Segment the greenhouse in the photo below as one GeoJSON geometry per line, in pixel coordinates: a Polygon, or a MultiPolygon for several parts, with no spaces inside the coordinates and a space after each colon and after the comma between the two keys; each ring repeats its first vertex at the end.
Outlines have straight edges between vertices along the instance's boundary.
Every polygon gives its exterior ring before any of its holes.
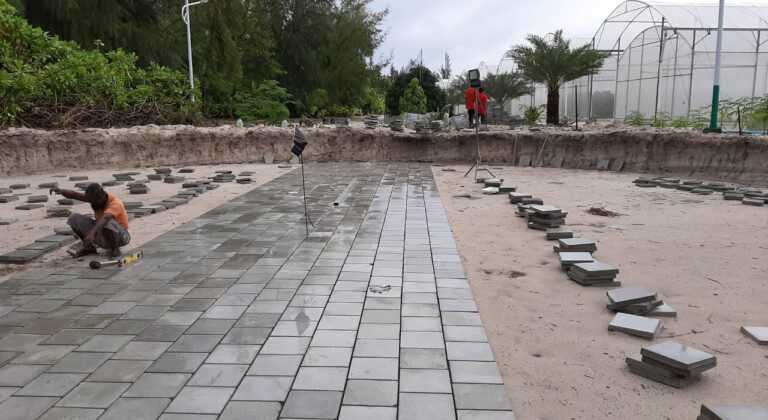
{"type": "MultiPolygon", "coordinates": [[[[591,118],[623,120],[627,118],[695,118],[706,115],[711,102],[714,75],[718,12],[718,4],[706,5],[660,4],[630,0],[622,3],[607,17],[591,39],[570,39],[574,46],[592,42],[594,48],[610,54],[599,74],[569,82],[561,88],[561,114],[571,119],[575,118],[577,103],[579,119],[591,118]]],[[[724,22],[721,92],[721,101],[763,96],[768,90],[768,6],[725,5],[724,22]]],[[[515,113],[520,105],[543,104],[546,99],[546,88],[537,85],[534,96],[522,97],[510,104],[510,111],[515,113]]],[[[499,65],[499,71],[509,71],[513,64],[505,58],[499,65]]]]}

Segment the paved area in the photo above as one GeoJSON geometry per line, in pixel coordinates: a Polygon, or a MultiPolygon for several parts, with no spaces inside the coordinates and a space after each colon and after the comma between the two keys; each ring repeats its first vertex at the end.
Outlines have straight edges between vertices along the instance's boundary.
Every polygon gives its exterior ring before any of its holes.
{"type": "Polygon", "coordinates": [[[333,419],[510,419],[514,417],[475,305],[429,165],[413,164],[321,164],[306,167],[309,214],[316,227],[306,235],[301,196],[301,172],[294,171],[249,192],[145,244],[145,259],[125,269],[70,268],[59,272],[28,272],[0,285],[0,419],[112,418],[333,419]]]}

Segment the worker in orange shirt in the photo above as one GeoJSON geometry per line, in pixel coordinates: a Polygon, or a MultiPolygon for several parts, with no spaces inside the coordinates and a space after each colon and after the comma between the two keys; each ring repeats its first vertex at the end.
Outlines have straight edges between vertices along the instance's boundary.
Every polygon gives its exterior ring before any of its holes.
{"type": "Polygon", "coordinates": [[[486,111],[487,111],[488,97],[484,92],[484,87],[479,87],[478,105],[479,109],[477,111],[479,123],[485,123],[486,111]]]}
{"type": "Polygon", "coordinates": [[[474,126],[475,122],[475,105],[477,92],[474,87],[469,87],[465,93],[465,106],[466,106],[469,119],[469,123],[470,127],[474,126]]]}
{"type": "Polygon", "coordinates": [[[111,258],[116,258],[121,254],[120,247],[127,245],[131,241],[131,236],[128,230],[129,226],[128,215],[122,202],[116,197],[108,193],[97,183],[92,183],[86,188],[85,193],[63,189],[55,187],[50,190],[50,194],[58,194],[70,199],[89,203],[94,212],[95,219],[76,213],[71,214],[67,223],[73,230],[75,234],[82,242],[83,246],[81,250],[72,255],[77,258],[91,254],[96,253],[96,246],[105,249],[111,258]]]}

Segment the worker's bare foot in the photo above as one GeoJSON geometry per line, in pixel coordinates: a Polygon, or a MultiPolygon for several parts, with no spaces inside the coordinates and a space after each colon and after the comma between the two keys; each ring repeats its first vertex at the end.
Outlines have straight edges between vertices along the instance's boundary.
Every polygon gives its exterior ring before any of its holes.
{"type": "Polygon", "coordinates": [[[97,253],[95,248],[81,248],[80,250],[74,251],[68,251],[68,252],[72,257],[76,259],[89,255],[97,253]]]}
{"type": "Polygon", "coordinates": [[[113,248],[113,249],[109,251],[109,258],[114,259],[118,258],[121,254],[120,248],[118,246],[117,248],[113,248]]]}

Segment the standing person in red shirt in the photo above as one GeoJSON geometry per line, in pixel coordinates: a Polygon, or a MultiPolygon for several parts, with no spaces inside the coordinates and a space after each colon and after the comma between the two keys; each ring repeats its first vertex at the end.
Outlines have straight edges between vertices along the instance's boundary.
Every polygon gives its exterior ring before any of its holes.
{"type": "Polygon", "coordinates": [[[487,108],[488,100],[488,96],[484,92],[484,88],[480,87],[479,89],[478,104],[479,108],[477,111],[479,118],[479,123],[485,123],[485,119],[487,108]]]}
{"type": "Polygon", "coordinates": [[[474,126],[475,122],[475,105],[477,92],[474,87],[470,87],[466,90],[465,97],[465,105],[467,109],[469,119],[469,123],[470,127],[474,126]]]}

